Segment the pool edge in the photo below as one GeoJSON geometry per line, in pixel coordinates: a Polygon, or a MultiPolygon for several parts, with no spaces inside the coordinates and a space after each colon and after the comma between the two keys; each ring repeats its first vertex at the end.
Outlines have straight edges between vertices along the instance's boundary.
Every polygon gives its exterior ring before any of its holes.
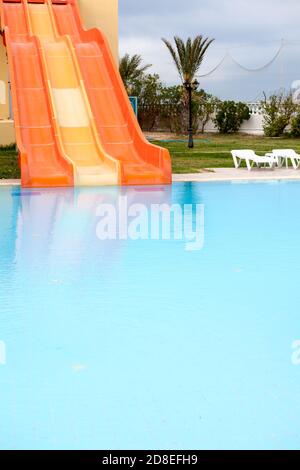
{"type": "MultiPolygon", "coordinates": [[[[300,171],[287,169],[273,170],[254,170],[251,172],[245,169],[219,168],[215,169],[208,169],[200,173],[178,174],[172,174],[172,182],[215,182],[238,181],[260,181],[283,180],[300,180],[300,171]]],[[[21,179],[0,179],[0,186],[21,186],[21,179]]]]}

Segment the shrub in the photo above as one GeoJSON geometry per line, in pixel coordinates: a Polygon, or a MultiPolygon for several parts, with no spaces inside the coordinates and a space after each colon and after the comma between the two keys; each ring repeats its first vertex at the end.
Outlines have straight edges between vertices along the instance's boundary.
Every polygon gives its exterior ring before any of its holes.
{"type": "Polygon", "coordinates": [[[268,137],[279,137],[284,133],[291,122],[291,120],[298,106],[293,102],[293,97],[291,93],[285,94],[284,90],[271,95],[268,99],[265,94],[265,97],[261,103],[261,107],[263,111],[264,121],[263,126],[265,135],[268,137]]]}
{"type": "Polygon", "coordinates": [[[8,145],[0,145],[0,150],[1,154],[3,152],[17,152],[16,144],[14,143],[12,143],[8,145]]]}
{"type": "Polygon", "coordinates": [[[217,106],[217,112],[215,117],[214,122],[218,129],[220,133],[225,134],[234,132],[238,132],[244,120],[249,120],[251,116],[249,108],[246,104],[240,102],[228,101],[222,101],[217,106]]]}

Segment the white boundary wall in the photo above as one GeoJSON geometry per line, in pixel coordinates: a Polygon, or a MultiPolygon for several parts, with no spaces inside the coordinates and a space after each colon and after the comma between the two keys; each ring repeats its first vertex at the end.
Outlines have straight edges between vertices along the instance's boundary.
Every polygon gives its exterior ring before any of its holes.
{"type": "MultiPolygon", "coordinates": [[[[239,133],[245,133],[255,135],[264,135],[263,126],[263,117],[261,113],[259,103],[248,103],[251,112],[251,116],[249,120],[244,122],[241,127],[239,133]]],[[[212,121],[209,121],[205,128],[205,132],[218,132],[216,127],[212,121]]]]}

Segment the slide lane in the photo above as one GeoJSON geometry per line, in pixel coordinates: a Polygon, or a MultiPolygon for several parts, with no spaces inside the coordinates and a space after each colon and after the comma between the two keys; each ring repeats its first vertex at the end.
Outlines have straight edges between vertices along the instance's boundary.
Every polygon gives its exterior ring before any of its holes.
{"type": "Polygon", "coordinates": [[[58,32],[61,35],[68,35],[71,39],[75,49],[86,90],[96,123],[99,138],[106,152],[121,163],[122,184],[171,184],[171,164],[169,152],[165,149],[150,144],[145,138],[135,117],[117,68],[115,64],[107,41],[102,32],[96,29],[87,31],[83,28],[76,0],[58,0],[48,3],[53,10],[58,32]]]}
{"type": "Polygon", "coordinates": [[[29,36],[28,25],[24,4],[0,0],[1,22],[1,29],[4,33],[4,38],[7,49],[11,82],[12,100],[16,131],[17,144],[19,151],[21,170],[22,186],[27,187],[73,186],[73,166],[60,151],[56,142],[53,118],[47,92],[47,85],[44,79],[42,64],[40,60],[37,40],[29,36]]]}

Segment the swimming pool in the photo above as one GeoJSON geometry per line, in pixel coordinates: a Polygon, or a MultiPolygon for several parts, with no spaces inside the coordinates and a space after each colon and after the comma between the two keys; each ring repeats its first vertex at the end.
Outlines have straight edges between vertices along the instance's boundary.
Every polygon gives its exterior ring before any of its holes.
{"type": "Polygon", "coordinates": [[[174,187],[36,190],[22,190],[17,187],[0,188],[0,352],[0,449],[249,449],[299,448],[300,370],[294,348],[300,338],[300,183],[275,181],[267,183],[177,183],[174,187]],[[126,237],[106,240],[98,239],[99,205],[107,204],[115,207],[121,196],[132,203],[199,204],[202,209],[202,242],[197,250],[187,251],[185,240],[175,238],[134,240],[126,237]]]}

